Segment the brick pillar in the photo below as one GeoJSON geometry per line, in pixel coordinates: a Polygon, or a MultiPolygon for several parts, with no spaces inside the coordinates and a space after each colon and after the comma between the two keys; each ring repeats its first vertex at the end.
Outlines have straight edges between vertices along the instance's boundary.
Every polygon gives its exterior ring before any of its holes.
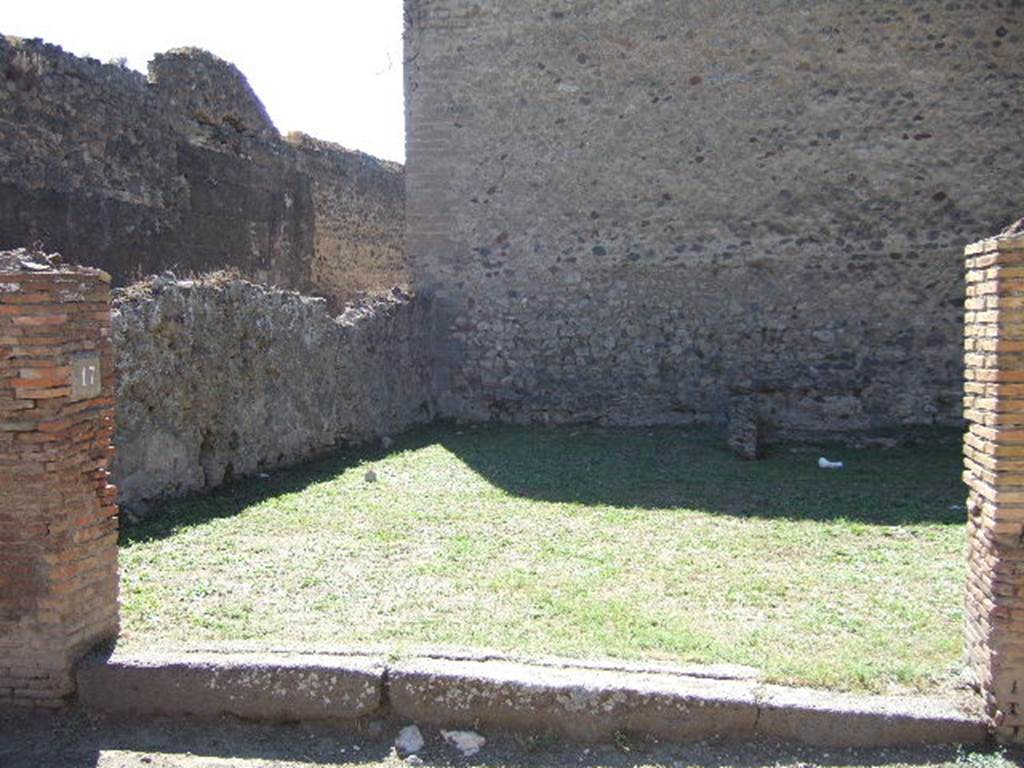
{"type": "Polygon", "coordinates": [[[969,658],[980,683],[987,710],[1002,741],[1013,743],[1024,742],[1024,236],[1005,236],[976,243],[966,249],[967,298],[965,310],[965,415],[969,428],[965,436],[965,481],[968,486],[969,578],[966,603],[969,658]]]}
{"type": "Polygon", "coordinates": [[[117,634],[117,524],[114,487],[107,483],[113,425],[113,365],[110,329],[109,276],[99,270],[61,267],[45,255],[0,251],[0,705],[59,706],[74,689],[72,669],[77,659],[94,644],[117,634]]]}

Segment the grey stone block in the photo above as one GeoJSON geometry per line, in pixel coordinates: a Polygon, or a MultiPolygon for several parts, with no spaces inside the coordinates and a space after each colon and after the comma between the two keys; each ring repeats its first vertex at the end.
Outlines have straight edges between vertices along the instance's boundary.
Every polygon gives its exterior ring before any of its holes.
{"type": "Polygon", "coordinates": [[[579,740],[606,740],[618,731],[638,732],[673,740],[717,738],[734,739],[753,737],[757,714],[755,686],[751,681],[701,679],[657,673],[632,673],[576,668],[535,666],[505,661],[459,661],[439,659],[417,659],[394,665],[389,671],[389,699],[394,715],[421,723],[454,727],[500,727],[514,730],[549,731],[579,740]]]}
{"type": "Polygon", "coordinates": [[[762,686],[760,700],[761,712],[757,729],[759,735],[818,746],[844,747],[880,747],[959,743],[970,744],[984,741],[988,736],[987,726],[981,717],[967,714],[950,701],[919,697],[897,697],[838,694],[818,690],[789,688],[778,686],[762,686]]]}
{"type": "Polygon", "coordinates": [[[212,717],[228,714],[243,718],[264,721],[338,719],[353,719],[376,713],[382,705],[384,663],[369,657],[293,654],[253,654],[180,653],[168,654],[118,655],[85,659],[78,671],[78,693],[84,706],[112,713],[173,716],[188,715],[212,717]]]}
{"type": "Polygon", "coordinates": [[[743,668],[609,669],[586,663],[525,663],[503,658],[415,658],[389,665],[369,655],[217,653],[120,654],[89,657],[78,669],[79,694],[85,707],[121,714],[214,717],[226,714],[259,721],[306,720],[347,720],[374,715],[440,727],[550,733],[580,741],[610,740],[620,731],[673,741],[775,739],[832,747],[879,747],[982,742],[989,736],[985,718],[961,710],[954,701],[917,697],[865,696],[761,684],[743,668]]]}

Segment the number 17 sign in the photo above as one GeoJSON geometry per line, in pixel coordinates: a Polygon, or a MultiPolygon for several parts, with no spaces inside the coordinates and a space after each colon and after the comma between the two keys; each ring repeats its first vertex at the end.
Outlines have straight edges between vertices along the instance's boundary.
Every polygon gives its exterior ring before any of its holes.
{"type": "Polygon", "coordinates": [[[72,398],[87,398],[99,396],[101,390],[101,380],[100,359],[97,353],[88,352],[74,355],[71,360],[71,391],[72,398]]]}

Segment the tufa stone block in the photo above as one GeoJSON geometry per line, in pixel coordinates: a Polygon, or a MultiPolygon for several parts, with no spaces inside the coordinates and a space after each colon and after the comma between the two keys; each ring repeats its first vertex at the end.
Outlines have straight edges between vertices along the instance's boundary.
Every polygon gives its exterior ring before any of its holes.
{"type": "Polygon", "coordinates": [[[764,424],[757,399],[749,395],[740,395],[730,398],[728,409],[728,431],[727,438],[730,449],[737,455],[748,460],[755,460],[761,458],[764,452],[764,424]]]}

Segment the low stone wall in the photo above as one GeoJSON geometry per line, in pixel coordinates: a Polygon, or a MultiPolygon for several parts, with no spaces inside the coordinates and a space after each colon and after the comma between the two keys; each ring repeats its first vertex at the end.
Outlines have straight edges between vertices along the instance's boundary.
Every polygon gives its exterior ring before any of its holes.
{"type": "Polygon", "coordinates": [[[119,372],[117,395],[117,459],[114,469],[123,505],[149,498],[213,488],[232,478],[292,463],[345,442],[358,442],[399,431],[430,417],[425,351],[426,315],[422,303],[396,290],[387,297],[348,307],[339,317],[332,316],[325,301],[222,276],[211,276],[195,282],[160,277],[119,292],[115,301],[114,336],[119,372]]]}

